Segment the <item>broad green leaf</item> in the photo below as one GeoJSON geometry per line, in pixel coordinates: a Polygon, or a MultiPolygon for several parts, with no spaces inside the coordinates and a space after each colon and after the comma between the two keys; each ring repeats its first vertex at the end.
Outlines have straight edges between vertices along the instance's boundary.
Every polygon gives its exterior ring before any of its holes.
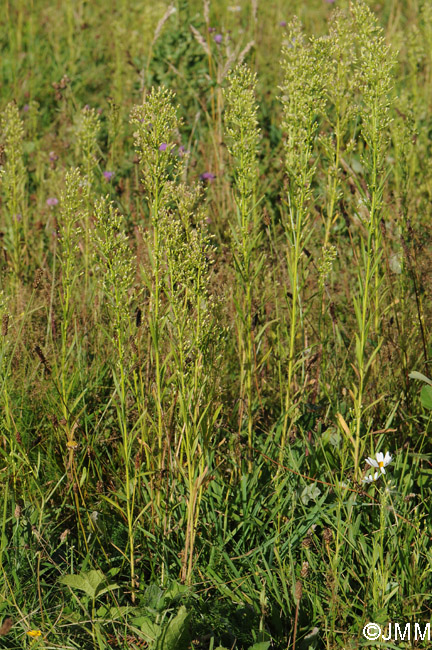
{"type": "Polygon", "coordinates": [[[141,629],[141,631],[146,638],[149,642],[154,643],[159,638],[160,634],[160,626],[153,622],[150,617],[146,616],[141,616],[132,620],[132,623],[141,629]]]}
{"type": "Polygon", "coordinates": [[[105,618],[109,618],[115,620],[120,618],[124,618],[130,611],[130,607],[128,606],[111,607],[108,605],[103,605],[97,609],[97,613],[98,617],[105,618]]]}
{"type": "Polygon", "coordinates": [[[85,573],[62,576],[59,580],[60,584],[64,584],[74,589],[84,591],[90,598],[94,599],[98,596],[102,594],[119,587],[115,584],[104,586],[106,583],[106,578],[102,572],[98,570],[92,570],[85,573]]]}
{"type": "Polygon", "coordinates": [[[321,491],[315,483],[311,483],[304,488],[301,494],[301,499],[303,504],[307,506],[310,500],[315,501],[320,497],[321,491]]]}
{"type": "Polygon", "coordinates": [[[107,592],[112,591],[119,588],[119,585],[115,583],[110,583],[112,584],[109,584],[105,587],[99,590],[100,589],[97,590],[96,597],[98,597],[107,592]]]}
{"type": "Polygon", "coordinates": [[[185,585],[175,582],[173,582],[166,590],[164,594],[165,599],[167,602],[171,602],[180,596],[187,594],[191,589],[185,585]]]}
{"type": "Polygon", "coordinates": [[[429,410],[432,410],[432,387],[428,385],[422,387],[420,395],[421,403],[423,407],[429,410]]]}
{"type": "Polygon", "coordinates": [[[72,574],[60,577],[59,582],[77,590],[83,591],[91,598],[95,598],[95,588],[91,585],[87,579],[86,574],[72,574]]]}
{"type": "Polygon", "coordinates": [[[160,612],[164,609],[165,603],[164,591],[156,585],[151,585],[146,588],[145,593],[145,606],[153,610],[160,612]]]}
{"type": "Polygon", "coordinates": [[[188,636],[188,620],[190,615],[185,606],[182,606],[174,618],[169,623],[159,638],[155,647],[155,650],[180,650],[187,645],[185,642],[188,636]]]}
{"type": "Polygon", "coordinates": [[[250,646],[248,650],[268,650],[268,649],[270,646],[270,642],[266,641],[267,642],[260,642],[256,643],[252,646],[250,646]]]}

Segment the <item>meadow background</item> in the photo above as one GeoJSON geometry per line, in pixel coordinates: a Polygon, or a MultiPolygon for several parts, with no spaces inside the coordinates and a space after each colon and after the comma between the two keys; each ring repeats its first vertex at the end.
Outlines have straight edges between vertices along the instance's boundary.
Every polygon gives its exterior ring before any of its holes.
{"type": "MultiPolygon", "coordinates": [[[[0,238],[0,452],[0,648],[181,650],[354,649],[368,644],[361,630],[367,622],[431,622],[432,582],[431,455],[432,357],[430,284],[432,193],[432,6],[428,0],[227,2],[118,0],[3,0],[0,18],[0,238]],[[384,474],[364,462],[388,451],[393,457],[384,474]]],[[[414,647],[408,641],[372,643],[375,648],[414,647]]]]}

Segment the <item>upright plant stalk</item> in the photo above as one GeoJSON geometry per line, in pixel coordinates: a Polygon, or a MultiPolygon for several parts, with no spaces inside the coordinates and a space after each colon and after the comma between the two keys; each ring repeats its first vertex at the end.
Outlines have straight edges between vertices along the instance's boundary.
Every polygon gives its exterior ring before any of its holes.
{"type": "Polygon", "coordinates": [[[84,270],[85,288],[88,289],[90,258],[91,224],[90,219],[93,206],[92,190],[94,183],[95,170],[97,165],[97,140],[100,129],[100,120],[98,115],[94,108],[85,107],[81,113],[78,129],[78,143],[82,162],[83,180],[82,184],[85,209],[84,218],[84,270]]]}
{"type": "Polygon", "coordinates": [[[382,340],[380,336],[380,307],[382,300],[380,262],[382,251],[382,238],[380,224],[382,217],[382,199],[386,180],[385,167],[389,138],[389,127],[391,120],[391,110],[390,93],[393,83],[392,75],[395,59],[384,39],[375,17],[363,2],[359,2],[352,6],[355,31],[357,35],[359,88],[361,92],[360,104],[361,134],[366,145],[362,157],[367,191],[362,193],[362,201],[367,210],[367,218],[364,224],[367,232],[366,240],[361,242],[361,266],[359,270],[359,298],[353,298],[357,323],[356,344],[356,369],[357,383],[353,385],[352,393],[354,404],[355,422],[354,471],[356,476],[360,476],[359,464],[361,448],[362,426],[365,408],[363,402],[368,373],[379,350],[382,340]],[[373,327],[376,339],[375,349],[368,355],[367,342],[373,327]]]}
{"type": "Polygon", "coordinates": [[[122,116],[119,105],[114,102],[114,100],[109,100],[108,129],[109,151],[109,160],[113,169],[117,168],[118,150],[122,129],[122,116]]]}
{"type": "Polygon", "coordinates": [[[117,394],[117,413],[122,441],[122,448],[125,476],[125,496],[132,597],[135,601],[135,556],[134,533],[134,513],[136,481],[132,482],[134,467],[131,462],[133,439],[128,425],[126,400],[128,384],[126,366],[126,348],[131,330],[130,312],[131,292],[135,276],[135,262],[125,234],[120,230],[122,220],[108,199],[100,199],[95,206],[96,230],[94,240],[97,253],[103,271],[102,278],[103,290],[111,324],[110,336],[112,345],[116,353],[116,362],[113,368],[113,376],[117,394]]]}
{"type": "Polygon", "coordinates": [[[8,350],[10,346],[7,340],[9,325],[8,300],[3,290],[0,289],[0,322],[1,326],[0,341],[0,398],[3,409],[3,415],[1,421],[1,428],[5,428],[8,435],[10,447],[10,459],[7,466],[12,465],[12,475],[15,476],[15,460],[17,456],[16,451],[16,437],[12,435],[13,429],[13,421],[11,407],[11,399],[9,391],[10,362],[8,358],[8,350]]]}
{"type": "Polygon", "coordinates": [[[78,240],[81,230],[79,223],[84,211],[84,206],[81,191],[82,176],[77,168],[66,173],[65,182],[65,190],[61,195],[60,208],[59,231],[60,256],[62,268],[61,280],[62,288],[60,299],[62,314],[60,330],[61,342],[59,377],[60,393],[62,414],[65,421],[68,442],[72,441],[70,417],[70,411],[68,405],[71,386],[68,380],[69,374],[69,367],[68,358],[69,354],[68,335],[72,321],[73,312],[72,295],[75,283],[80,274],[78,266],[78,240]]]}
{"type": "Polygon", "coordinates": [[[241,379],[240,401],[242,406],[246,400],[247,412],[248,466],[252,472],[253,426],[253,380],[255,372],[255,364],[253,344],[252,309],[255,280],[263,261],[263,257],[254,269],[254,254],[261,238],[258,226],[256,203],[256,188],[258,172],[258,162],[257,158],[259,134],[255,96],[256,84],[256,75],[252,74],[246,66],[241,66],[228,76],[228,87],[225,93],[226,108],[225,113],[225,126],[228,137],[228,150],[234,161],[234,196],[237,209],[237,223],[232,224],[232,244],[237,280],[237,292],[236,303],[241,379]]]}
{"type": "Polygon", "coordinates": [[[323,212],[324,230],[321,260],[318,267],[319,275],[319,292],[320,312],[319,316],[320,360],[320,373],[323,377],[322,385],[326,393],[327,380],[326,373],[334,348],[334,337],[330,338],[327,333],[330,319],[328,312],[330,297],[327,284],[337,253],[336,242],[332,243],[332,228],[340,220],[339,203],[343,196],[341,170],[345,156],[351,152],[355,144],[354,138],[348,139],[350,128],[354,132],[357,109],[356,82],[354,71],[356,56],[352,35],[352,25],[349,15],[345,12],[336,11],[331,18],[329,38],[327,42],[327,66],[328,80],[325,91],[328,102],[326,108],[326,118],[329,133],[323,133],[319,139],[327,164],[327,178],[325,188],[325,204],[323,212]],[[328,340],[332,342],[330,347],[323,349],[328,340]]]}
{"type": "MultiPolygon", "coordinates": [[[[65,181],[65,189],[61,195],[61,201],[59,227],[60,258],[62,267],[60,301],[62,314],[60,330],[61,346],[59,368],[56,363],[56,375],[66,436],[66,445],[68,449],[69,460],[67,470],[72,484],[78,485],[76,472],[74,476],[73,452],[77,444],[74,438],[74,427],[71,421],[70,395],[74,384],[74,379],[69,377],[71,368],[70,357],[71,347],[68,342],[69,331],[73,315],[72,294],[75,283],[80,273],[78,269],[78,240],[80,233],[79,221],[82,216],[84,208],[80,191],[82,178],[78,169],[73,169],[66,174],[65,181]]],[[[88,552],[87,540],[81,517],[77,490],[73,489],[74,499],[78,521],[83,535],[84,543],[88,552]]]]}
{"type": "MultiPolygon", "coordinates": [[[[156,454],[158,472],[162,473],[164,462],[163,448],[164,432],[162,396],[163,392],[162,379],[161,344],[161,325],[160,304],[162,284],[160,215],[170,198],[166,191],[171,178],[177,178],[181,170],[181,157],[174,151],[179,123],[173,101],[174,93],[162,88],[151,90],[141,106],[135,106],[131,114],[131,122],[136,128],[134,135],[135,145],[140,161],[141,176],[153,231],[153,245],[150,249],[153,277],[151,289],[151,307],[149,323],[153,347],[155,370],[155,393],[154,398],[157,416],[157,436],[158,446],[156,454]]],[[[157,490],[157,505],[161,504],[161,491],[157,490]]]]}
{"type": "Polygon", "coordinates": [[[182,555],[182,581],[189,583],[192,575],[196,534],[205,477],[208,471],[208,457],[209,433],[219,412],[214,402],[210,379],[211,371],[207,360],[211,357],[214,346],[213,305],[208,289],[210,240],[205,225],[205,215],[198,205],[200,194],[198,189],[179,185],[171,192],[177,202],[175,211],[166,210],[161,219],[161,229],[163,233],[163,258],[167,267],[167,277],[165,293],[169,307],[168,319],[169,323],[171,347],[175,370],[173,378],[178,394],[178,425],[180,436],[175,446],[179,446],[178,465],[185,482],[187,496],[185,545],[182,555]]]}
{"type": "Polygon", "coordinates": [[[329,158],[326,193],[326,211],[323,250],[330,244],[331,228],[337,218],[336,207],[341,194],[340,189],[340,174],[341,158],[344,153],[348,153],[354,144],[352,140],[346,143],[347,134],[351,121],[355,118],[357,110],[355,99],[356,79],[354,73],[354,67],[356,58],[352,35],[352,25],[347,15],[341,12],[336,12],[333,17],[330,29],[328,44],[328,86],[326,90],[328,101],[328,118],[330,126],[330,136],[328,140],[322,140],[326,154],[329,158]]]}
{"type": "Polygon", "coordinates": [[[301,259],[308,239],[311,233],[308,211],[308,204],[312,195],[311,184],[315,169],[315,165],[311,163],[314,145],[314,137],[317,126],[316,118],[322,111],[325,104],[324,92],[325,80],[320,62],[324,42],[318,39],[308,42],[302,32],[302,28],[298,19],[293,19],[289,31],[289,46],[284,47],[282,64],[284,73],[284,83],[282,87],[283,125],[286,134],[284,146],[286,171],[288,179],[287,212],[284,216],[283,223],[287,239],[286,255],[291,294],[288,298],[290,321],[288,335],[288,364],[286,381],[284,419],[282,430],[280,456],[281,461],[288,430],[288,417],[292,414],[297,347],[296,343],[303,317],[301,295],[301,259]]]}
{"type": "Polygon", "coordinates": [[[16,104],[12,101],[6,107],[1,120],[2,142],[3,149],[0,162],[2,170],[1,182],[5,199],[7,220],[7,230],[6,241],[11,257],[12,268],[16,276],[20,275],[27,246],[26,240],[27,228],[27,212],[24,201],[25,193],[26,173],[23,161],[23,145],[24,127],[16,104]]]}
{"type": "MultiPolygon", "coordinates": [[[[408,93],[405,97],[399,99],[399,105],[402,109],[392,126],[392,136],[398,164],[395,178],[400,207],[399,212],[399,220],[401,243],[404,256],[400,255],[401,264],[398,283],[395,292],[399,298],[402,305],[406,305],[407,295],[407,273],[402,270],[408,271],[414,286],[419,333],[422,345],[425,365],[428,361],[427,343],[422,302],[417,269],[415,246],[412,240],[412,228],[410,224],[410,218],[412,211],[413,184],[416,172],[416,164],[415,152],[418,134],[415,124],[414,113],[415,102],[412,93],[408,93]],[[406,263],[402,263],[403,256],[406,263]]],[[[400,343],[403,354],[403,361],[407,378],[409,373],[407,344],[402,331],[406,331],[404,313],[395,307],[394,312],[395,319],[400,335],[400,343]]],[[[413,323],[409,322],[407,327],[411,329],[413,323]]],[[[408,391],[408,379],[406,386],[408,391]]]]}

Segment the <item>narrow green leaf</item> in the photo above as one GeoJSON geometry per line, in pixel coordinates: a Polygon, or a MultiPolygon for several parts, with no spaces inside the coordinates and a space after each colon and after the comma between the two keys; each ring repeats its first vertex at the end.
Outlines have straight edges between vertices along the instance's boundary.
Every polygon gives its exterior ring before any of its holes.
{"type": "Polygon", "coordinates": [[[413,371],[409,374],[409,378],[416,379],[420,380],[432,386],[432,381],[423,374],[417,371],[413,371]]]}

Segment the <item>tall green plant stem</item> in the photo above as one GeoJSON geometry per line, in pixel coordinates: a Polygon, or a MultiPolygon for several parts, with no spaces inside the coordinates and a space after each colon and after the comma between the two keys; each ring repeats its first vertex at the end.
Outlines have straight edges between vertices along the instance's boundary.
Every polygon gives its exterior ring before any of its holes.
{"type": "MultiPolygon", "coordinates": [[[[129,551],[131,586],[131,594],[132,602],[135,602],[135,566],[133,518],[134,512],[135,490],[131,491],[130,459],[131,461],[131,446],[132,442],[128,430],[126,411],[126,380],[124,366],[124,351],[122,338],[122,334],[117,327],[117,349],[120,373],[119,390],[119,398],[120,402],[118,415],[119,419],[119,425],[121,430],[123,447],[123,453],[125,464],[126,513],[128,530],[129,551]]],[[[115,292],[115,303],[119,311],[121,309],[122,301],[116,287],[115,292]]]]}
{"type": "MultiPolygon", "coordinates": [[[[164,427],[162,406],[163,394],[163,369],[161,357],[161,334],[163,322],[161,318],[160,303],[164,273],[161,269],[161,233],[160,226],[161,218],[167,202],[164,195],[170,179],[177,179],[182,162],[172,155],[172,144],[177,137],[179,122],[173,102],[174,94],[164,88],[154,89],[145,97],[142,106],[135,106],[131,114],[131,121],[138,128],[134,134],[136,148],[140,159],[143,184],[146,192],[153,232],[153,246],[149,251],[152,265],[151,298],[151,306],[149,323],[154,363],[156,388],[154,398],[157,415],[156,435],[158,448],[156,454],[159,478],[164,466],[164,427]]],[[[158,486],[156,493],[156,504],[158,512],[162,497],[161,490],[158,486]]]]}
{"type": "Polygon", "coordinates": [[[381,329],[382,277],[380,266],[382,238],[380,226],[382,211],[382,200],[386,177],[385,169],[386,155],[389,139],[388,129],[391,122],[390,108],[391,104],[390,95],[394,62],[394,56],[386,44],[374,17],[365,3],[360,2],[353,7],[354,21],[358,28],[357,43],[361,75],[360,88],[362,92],[362,101],[359,112],[362,119],[361,130],[365,145],[362,161],[365,170],[366,190],[359,187],[360,197],[368,212],[366,224],[367,242],[361,241],[362,252],[361,267],[359,271],[359,283],[360,301],[354,300],[358,331],[356,335],[357,385],[353,387],[353,396],[355,416],[354,475],[360,479],[359,461],[363,419],[365,409],[363,405],[367,376],[382,343],[381,329]],[[373,325],[375,344],[371,354],[367,352],[367,341],[373,325]]]}
{"type": "Polygon", "coordinates": [[[12,266],[17,282],[22,269],[24,253],[26,251],[27,219],[27,211],[24,204],[26,173],[23,160],[23,147],[24,127],[16,104],[12,101],[6,107],[1,118],[1,125],[2,137],[6,162],[0,165],[0,178],[3,186],[7,209],[8,222],[8,236],[12,266]]]}
{"type": "MultiPolygon", "coordinates": [[[[180,448],[179,463],[180,469],[183,473],[183,457],[186,457],[186,483],[188,495],[186,513],[186,534],[182,560],[182,581],[189,585],[192,575],[195,539],[202,491],[202,482],[205,475],[204,468],[204,457],[202,451],[197,458],[197,451],[199,447],[199,407],[199,386],[201,358],[199,352],[195,360],[191,383],[185,381],[188,376],[184,354],[185,344],[185,328],[189,318],[187,305],[194,297],[187,288],[184,296],[180,302],[174,297],[177,270],[172,256],[168,255],[168,264],[172,295],[171,305],[176,333],[177,376],[179,377],[179,400],[182,429],[182,443],[180,448]]],[[[201,284],[201,270],[197,269],[195,284],[198,296],[196,303],[194,342],[198,344],[201,332],[201,311],[199,293],[199,288],[201,284]]]]}
{"type": "Polygon", "coordinates": [[[242,426],[243,405],[246,400],[247,408],[248,470],[252,472],[253,440],[253,396],[252,391],[255,366],[252,311],[255,279],[260,267],[260,261],[255,261],[255,253],[259,244],[260,236],[257,226],[256,192],[258,168],[257,158],[259,135],[255,94],[257,80],[247,67],[242,64],[228,75],[229,85],[225,92],[226,107],[225,114],[226,131],[229,137],[228,149],[234,161],[235,175],[234,195],[237,208],[237,225],[232,225],[233,241],[233,251],[237,281],[237,290],[239,297],[235,299],[237,318],[238,342],[241,372],[240,381],[240,414],[239,425],[242,426]]]}
{"type": "Polygon", "coordinates": [[[289,44],[283,51],[284,83],[281,88],[284,113],[283,126],[287,134],[284,145],[285,153],[285,162],[288,184],[287,200],[288,214],[283,223],[288,243],[286,255],[291,294],[287,294],[288,310],[290,321],[288,332],[288,354],[285,393],[285,408],[280,443],[279,462],[282,463],[287,434],[289,429],[288,420],[292,416],[297,352],[297,339],[303,316],[300,287],[301,280],[300,265],[306,244],[311,234],[308,216],[308,203],[312,197],[311,185],[315,170],[315,165],[311,160],[314,148],[314,136],[317,126],[317,118],[323,111],[326,101],[324,94],[325,79],[322,74],[318,62],[321,57],[327,56],[326,41],[322,39],[305,39],[302,26],[297,18],[290,23],[289,36],[289,44]]]}
{"type": "MultiPolygon", "coordinates": [[[[158,180],[156,180],[152,209],[153,231],[154,277],[154,316],[152,322],[152,335],[154,347],[155,361],[156,401],[158,425],[157,431],[158,441],[158,468],[160,472],[163,470],[163,428],[162,405],[161,377],[160,356],[160,347],[159,343],[160,337],[159,329],[160,325],[159,320],[160,284],[160,244],[159,221],[159,203],[160,189],[158,180]]],[[[159,489],[157,495],[158,506],[160,504],[161,494],[159,489]]]]}
{"type": "MultiPolygon", "coordinates": [[[[252,204],[247,199],[247,188],[242,187],[242,183],[239,188],[240,195],[241,238],[242,244],[241,250],[242,262],[240,274],[243,279],[243,294],[242,306],[243,314],[240,319],[240,323],[244,319],[244,325],[241,329],[243,330],[240,340],[246,341],[245,359],[245,363],[242,363],[241,389],[241,397],[246,394],[247,406],[248,458],[248,467],[250,473],[252,470],[253,428],[253,402],[252,393],[254,369],[253,339],[252,316],[252,301],[253,289],[252,284],[253,280],[251,270],[252,261],[251,256],[253,250],[249,240],[253,233],[249,231],[250,217],[251,209],[253,212],[254,198],[254,193],[252,196],[252,204]]],[[[243,166],[243,157],[240,158],[240,166],[243,166]]]]}
{"type": "Polygon", "coordinates": [[[361,431],[363,412],[363,403],[365,384],[366,372],[370,364],[366,361],[366,343],[368,334],[370,327],[369,309],[370,291],[371,280],[373,279],[372,244],[373,231],[368,233],[367,249],[363,249],[363,260],[366,256],[366,262],[363,282],[360,277],[361,295],[360,311],[356,303],[355,304],[359,333],[356,337],[357,375],[358,379],[358,386],[353,390],[354,400],[355,422],[354,470],[356,477],[359,473],[359,458],[361,435],[361,431]]]}
{"type": "MultiPolygon", "coordinates": [[[[289,246],[287,250],[287,262],[292,296],[291,300],[288,355],[287,382],[285,396],[285,407],[279,459],[282,463],[282,456],[288,430],[288,420],[293,402],[293,385],[296,362],[295,358],[296,354],[296,338],[298,331],[298,320],[302,318],[302,313],[299,289],[299,271],[300,259],[303,252],[304,244],[304,220],[306,215],[304,208],[304,194],[301,193],[297,205],[294,197],[288,196],[290,221],[291,226],[289,238],[290,239],[289,246]]],[[[304,170],[302,180],[306,184],[307,177],[306,170],[304,170]]]]}
{"type": "Polygon", "coordinates": [[[329,178],[328,184],[329,192],[328,190],[329,199],[327,203],[327,216],[325,226],[323,249],[326,249],[329,243],[330,237],[330,232],[334,217],[335,206],[337,198],[337,190],[339,181],[338,178],[338,173],[340,161],[341,134],[340,116],[338,112],[335,130],[336,144],[334,154],[334,160],[329,172],[331,174],[331,178],[329,178]]]}
{"type": "Polygon", "coordinates": [[[112,372],[118,399],[116,403],[118,421],[121,433],[125,483],[125,506],[127,526],[132,598],[134,602],[136,585],[135,572],[134,514],[136,491],[136,481],[133,481],[133,471],[131,467],[132,446],[135,438],[129,428],[127,409],[127,393],[129,382],[125,368],[126,364],[126,344],[131,327],[130,320],[130,292],[133,286],[135,273],[135,261],[128,244],[126,235],[120,231],[121,219],[111,203],[107,204],[107,199],[102,199],[95,205],[96,229],[93,236],[103,270],[102,282],[106,300],[110,308],[110,314],[113,321],[113,332],[110,336],[111,341],[117,352],[116,356],[117,360],[112,372]]]}

